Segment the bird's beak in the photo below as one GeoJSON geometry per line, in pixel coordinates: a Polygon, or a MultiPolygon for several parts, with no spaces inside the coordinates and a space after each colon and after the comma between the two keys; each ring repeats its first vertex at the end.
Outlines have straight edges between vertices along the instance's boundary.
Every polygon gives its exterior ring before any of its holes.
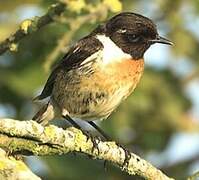
{"type": "Polygon", "coordinates": [[[159,36],[156,37],[158,38],[151,40],[148,41],[152,43],[152,44],[156,43],[160,43],[169,45],[173,45],[173,43],[169,40],[163,37],[159,36]]]}

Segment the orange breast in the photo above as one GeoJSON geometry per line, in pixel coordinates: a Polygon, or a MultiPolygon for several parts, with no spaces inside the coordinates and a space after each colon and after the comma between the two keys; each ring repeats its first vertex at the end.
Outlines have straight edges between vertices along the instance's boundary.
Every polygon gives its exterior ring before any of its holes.
{"type": "Polygon", "coordinates": [[[123,88],[123,87],[128,89],[128,86],[130,91],[132,87],[134,90],[134,88],[139,81],[144,69],[144,60],[142,59],[136,60],[130,59],[126,59],[128,60],[116,61],[113,63],[102,66],[91,76],[87,77],[82,77],[81,83],[83,87],[87,87],[88,89],[93,88],[101,87],[103,89],[114,89],[123,88]]]}
{"type": "Polygon", "coordinates": [[[109,65],[109,67],[107,67],[107,71],[110,71],[110,74],[114,75],[118,80],[130,81],[131,80],[136,80],[140,73],[142,74],[142,73],[144,69],[144,61],[143,59],[135,60],[131,59],[127,59],[120,62],[116,62],[112,64],[109,65]]]}
{"type": "Polygon", "coordinates": [[[109,77],[112,81],[112,83],[116,83],[118,87],[119,87],[126,90],[124,97],[124,99],[134,90],[141,77],[143,73],[144,67],[144,61],[143,59],[135,60],[131,59],[127,59],[120,62],[117,62],[108,66],[110,67],[106,69],[106,71],[109,75],[109,77]]]}

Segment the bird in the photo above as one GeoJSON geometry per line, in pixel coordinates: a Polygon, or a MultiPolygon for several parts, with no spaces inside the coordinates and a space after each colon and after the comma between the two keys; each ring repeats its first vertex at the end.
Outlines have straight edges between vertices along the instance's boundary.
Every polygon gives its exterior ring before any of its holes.
{"type": "Polygon", "coordinates": [[[141,78],[144,70],[144,53],[148,50],[150,46],[156,43],[160,43],[168,45],[174,45],[171,41],[159,35],[156,24],[149,18],[139,14],[131,12],[123,12],[114,16],[104,23],[97,26],[92,32],[75,43],[58,63],[54,67],[40,95],[34,99],[40,101],[48,98],[48,100],[35,115],[32,119],[45,126],[52,120],[56,118],[62,118],[66,119],[76,127],[80,128],[74,120],[79,119],[87,122],[95,128],[105,137],[107,137],[103,131],[94,123],[97,120],[102,120],[107,119],[114,110],[133,92],[141,78]]]}

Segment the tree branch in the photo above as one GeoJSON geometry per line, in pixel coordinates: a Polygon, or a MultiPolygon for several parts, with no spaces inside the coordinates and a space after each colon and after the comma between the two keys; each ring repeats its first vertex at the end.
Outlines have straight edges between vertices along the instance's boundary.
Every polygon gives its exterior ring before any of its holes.
{"type": "Polygon", "coordinates": [[[99,159],[109,161],[118,166],[124,171],[131,175],[138,175],[147,179],[166,180],[173,179],[168,177],[149,163],[133,153],[130,154],[127,160],[127,163],[123,166],[124,161],[126,156],[124,149],[119,146],[114,142],[104,142],[96,138],[91,138],[84,135],[81,131],[77,129],[72,127],[64,130],[55,126],[51,125],[44,127],[32,120],[28,121],[21,121],[9,119],[0,119],[0,147],[5,148],[14,153],[19,154],[30,154],[42,156],[45,155],[66,154],[70,152],[80,152],[88,155],[95,159],[99,159]],[[95,147],[93,143],[94,139],[96,143],[95,147]]]}
{"type": "Polygon", "coordinates": [[[199,171],[195,173],[187,178],[187,180],[197,180],[199,177],[199,171]]]}
{"type": "MultiPolygon", "coordinates": [[[[83,8],[88,11],[89,9],[89,13],[94,14],[95,8],[93,8],[90,4],[86,4],[83,0],[84,3],[78,6],[79,2],[78,1],[58,0],[58,3],[51,5],[49,9],[46,14],[40,17],[36,17],[32,19],[27,19],[22,22],[16,32],[6,39],[4,41],[0,42],[0,55],[4,53],[8,50],[12,51],[16,51],[17,49],[17,43],[22,39],[28,35],[29,35],[37,31],[41,28],[45,26],[54,21],[55,21],[56,17],[60,16],[64,11],[66,8],[66,4],[67,6],[69,11],[74,12],[80,12],[83,8]]],[[[113,12],[117,12],[121,11],[122,7],[122,4],[117,0],[111,1],[103,0],[96,8],[98,12],[99,13],[103,14],[104,13],[106,17],[106,15],[108,10],[112,11],[113,12]],[[105,6],[107,11],[103,11],[105,6]]]]}
{"type": "Polygon", "coordinates": [[[28,179],[31,180],[42,180],[39,177],[32,173],[26,165],[20,160],[16,160],[15,158],[8,156],[4,150],[0,149],[0,179],[8,180],[15,179],[26,180],[28,176],[28,179]]]}
{"type": "Polygon", "coordinates": [[[41,28],[50,23],[53,22],[54,18],[54,17],[58,16],[63,12],[64,12],[66,4],[64,3],[59,2],[59,3],[52,5],[51,6],[46,14],[40,17],[23,21],[16,32],[2,42],[0,44],[0,55],[7,51],[7,50],[16,51],[17,45],[18,42],[22,39],[28,35],[33,33],[37,31],[41,28]]]}

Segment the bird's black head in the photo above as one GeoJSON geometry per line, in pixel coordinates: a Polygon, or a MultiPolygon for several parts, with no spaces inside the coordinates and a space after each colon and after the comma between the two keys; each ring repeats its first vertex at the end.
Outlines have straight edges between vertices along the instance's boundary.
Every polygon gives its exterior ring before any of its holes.
{"type": "Polygon", "coordinates": [[[157,30],[156,25],[148,18],[138,14],[127,12],[123,12],[111,18],[106,24],[97,29],[106,34],[106,36],[110,37],[113,42],[118,46],[126,53],[131,54],[131,55],[134,59],[138,59],[142,58],[145,52],[150,46],[151,45],[155,43],[160,43],[167,44],[171,45],[172,43],[168,40],[159,36],[157,30]]]}

